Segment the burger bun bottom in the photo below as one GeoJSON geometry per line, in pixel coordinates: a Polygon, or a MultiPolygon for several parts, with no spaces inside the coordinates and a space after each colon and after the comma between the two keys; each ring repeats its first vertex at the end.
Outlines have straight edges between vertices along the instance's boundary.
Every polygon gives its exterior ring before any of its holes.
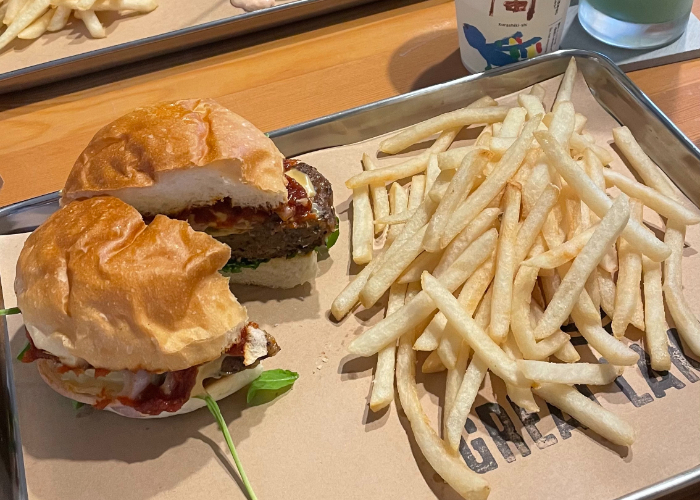
{"type": "MultiPolygon", "coordinates": [[[[249,368],[232,375],[225,376],[212,382],[207,385],[206,391],[214,400],[218,401],[227,397],[238,391],[256,379],[263,371],[262,363],[258,363],[255,367],[249,368]]],[[[192,394],[189,400],[176,412],[170,412],[164,411],[157,415],[150,415],[141,413],[129,406],[124,405],[116,400],[103,409],[125,417],[142,419],[147,418],[162,418],[185,414],[206,406],[206,402],[196,396],[205,394],[192,394]]],[[[51,361],[43,360],[38,360],[37,365],[40,375],[51,388],[65,397],[91,406],[97,402],[95,397],[77,393],[69,389],[61,380],[59,374],[51,369],[51,361]]]]}

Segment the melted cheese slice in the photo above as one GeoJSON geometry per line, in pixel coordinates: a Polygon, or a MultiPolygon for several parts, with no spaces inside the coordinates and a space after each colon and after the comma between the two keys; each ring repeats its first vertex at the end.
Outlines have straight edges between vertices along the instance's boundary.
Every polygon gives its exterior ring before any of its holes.
{"type": "Polygon", "coordinates": [[[291,169],[287,171],[286,170],[285,174],[299,183],[306,192],[309,198],[313,198],[316,193],[313,185],[308,176],[302,172],[296,169],[291,169]]]}

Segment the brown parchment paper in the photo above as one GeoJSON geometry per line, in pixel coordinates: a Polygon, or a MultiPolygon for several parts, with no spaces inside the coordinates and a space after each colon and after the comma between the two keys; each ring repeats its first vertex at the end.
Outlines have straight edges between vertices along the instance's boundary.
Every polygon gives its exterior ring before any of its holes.
{"type": "MultiPolygon", "coordinates": [[[[115,46],[125,43],[165,34],[174,31],[245,14],[245,10],[233,6],[229,0],[158,0],[159,6],[152,12],[145,14],[131,14],[121,15],[116,12],[97,12],[98,17],[105,27],[107,37],[100,39],[92,38],[83,23],[72,16],[64,29],[54,33],[47,32],[35,40],[24,40],[16,39],[0,52],[0,74],[26,68],[40,64],[115,46]]],[[[287,3],[293,0],[277,0],[276,5],[287,3]]]]}
{"type": "MultiPolygon", "coordinates": [[[[337,324],[328,319],[329,304],[358,269],[349,262],[350,194],[343,182],[359,170],[362,151],[376,152],[379,138],[360,144],[312,153],[301,157],[321,170],[334,185],[336,207],[341,221],[341,238],[322,261],[315,286],[306,285],[287,292],[248,287],[235,289],[253,319],[273,333],[283,350],[265,363],[266,369],[280,367],[299,371],[300,377],[293,389],[269,405],[246,408],[243,393],[219,402],[245,466],[259,499],[450,499],[458,499],[455,492],[445,485],[425,461],[412,438],[407,421],[395,404],[378,414],[369,412],[367,404],[375,358],[355,358],[345,351],[350,340],[384,315],[381,307],[358,311],[337,324]]],[[[492,488],[492,500],[536,499],[611,500],[700,464],[700,364],[675,350],[672,371],[661,375],[648,372],[646,364],[628,368],[616,384],[591,390],[597,401],[637,427],[638,441],[629,449],[613,446],[589,431],[571,428],[561,420],[555,420],[542,400],[540,416],[526,416],[524,425],[505,397],[503,383],[488,376],[471,412],[461,449],[469,465],[484,473],[492,488]]],[[[32,499],[123,500],[215,498],[242,499],[222,437],[207,410],[169,419],[137,421],[98,411],[74,411],[70,403],[43,384],[34,366],[13,362],[29,492],[32,499]]],[[[609,130],[617,124],[596,103],[580,80],[573,99],[577,109],[589,117],[587,129],[603,145],[612,140],[609,130]]],[[[688,231],[684,263],[685,294],[699,314],[700,233],[696,226],[688,231]]],[[[16,258],[26,235],[0,237],[0,267],[6,307],[15,304],[12,288],[16,258]]],[[[419,394],[433,424],[437,426],[444,390],[444,373],[423,376],[418,369],[419,394]]],[[[9,318],[12,351],[17,354],[25,344],[19,316],[9,318]]],[[[585,345],[578,346],[583,361],[594,361],[597,356],[585,345]]],[[[559,80],[547,82],[548,102],[553,98],[559,80]]],[[[640,333],[632,333],[632,343],[643,344],[640,333]]],[[[662,228],[659,221],[649,218],[651,227],[662,228]]],[[[621,161],[615,161],[614,168],[624,169],[621,161]]],[[[383,165],[398,160],[380,159],[383,165]]]]}

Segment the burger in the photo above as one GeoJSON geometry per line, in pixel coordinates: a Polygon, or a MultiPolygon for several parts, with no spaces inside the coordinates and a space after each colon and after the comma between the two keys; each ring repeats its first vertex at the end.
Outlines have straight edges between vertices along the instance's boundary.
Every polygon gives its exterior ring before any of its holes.
{"type": "Polygon", "coordinates": [[[299,161],[286,159],[269,138],[248,121],[210,99],[192,99],[164,103],[137,109],[107,125],[95,135],[75,163],[62,192],[62,204],[97,196],[114,196],[135,207],[147,221],[159,214],[188,222],[194,229],[210,235],[231,248],[231,258],[222,269],[232,282],[282,288],[290,288],[314,279],[317,272],[317,248],[331,245],[337,237],[337,221],[333,205],[333,193],[329,181],[312,166],[299,161]]]}
{"type": "Polygon", "coordinates": [[[169,416],[189,412],[205,405],[200,396],[208,395],[218,401],[253,381],[263,371],[259,361],[280,351],[274,339],[247,318],[247,311],[230,291],[227,279],[218,272],[230,259],[231,249],[205,233],[195,231],[185,222],[158,215],[147,225],[137,210],[117,198],[103,196],[70,203],[58,210],[27,239],[18,259],[15,287],[18,305],[22,312],[29,344],[19,357],[25,363],[35,362],[42,378],[55,391],[78,402],[134,418],[169,416]]]}

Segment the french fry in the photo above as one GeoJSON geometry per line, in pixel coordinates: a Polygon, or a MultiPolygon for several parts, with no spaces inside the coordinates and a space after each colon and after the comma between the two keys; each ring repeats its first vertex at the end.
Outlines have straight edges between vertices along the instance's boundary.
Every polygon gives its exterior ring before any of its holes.
{"type": "MultiPolygon", "coordinates": [[[[469,278],[464,285],[457,299],[467,314],[472,316],[476,310],[480,300],[488,288],[494,276],[495,266],[495,252],[491,257],[484,262],[469,278]]],[[[435,323],[439,326],[442,325],[442,334],[438,335],[440,339],[439,345],[437,349],[438,354],[445,365],[449,368],[455,367],[457,361],[462,339],[456,331],[454,331],[454,327],[447,322],[447,318],[442,313],[438,312],[430,323],[435,323]]],[[[489,332],[492,337],[494,336],[489,332]]]]}
{"type": "Polygon", "coordinates": [[[586,116],[580,113],[576,113],[575,116],[574,132],[581,134],[588,120],[586,116]]]}
{"type": "Polygon", "coordinates": [[[568,65],[561,82],[554,103],[555,105],[561,102],[570,101],[575,83],[575,79],[577,72],[577,65],[574,57],[572,57],[568,65]]]}
{"type": "Polygon", "coordinates": [[[416,175],[412,177],[409,195],[407,208],[409,212],[416,209],[423,203],[424,199],[424,195],[426,179],[426,175],[416,175]]]}
{"type": "Polygon", "coordinates": [[[487,148],[490,142],[490,140],[493,136],[493,129],[491,125],[486,125],[482,130],[482,131],[477,138],[473,146],[487,148]]]}
{"type": "Polygon", "coordinates": [[[486,231],[494,227],[498,216],[501,212],[500,208],[487,208],[482,211],[445,249],[439,262],[432,273],[439,278],[463,252],[469,245],[486,231]]]}
{"type": "Polygon", "coordinates": [[[346,181],[346,186],[350,189],[355,189],[362,186],[375,184],[392,182],[419,174],[426,170],[430,155],[427,151],[404,161],[387,167],[380,167],[371,171],[365,171],[354,176],[346,181]]]}
{"type": "Polygon", "coordinates": [[[652,368],[657,371],[666,371],[670,369],[671,363],[668,347],[668,339],[667,334],[668,326],[666,322],[663,302],[662,279],[661,265],[652,261],[646,257],[642,258],[644,294],[644,305],[646,333],[646,341],[651,361],[652,368]]]}
{"type": "MultiPolygon", "coordinates": [[[[407,222],[414,216],[415,212],[412,213],[407,210],[408,202],[408,196],[404,187],[397,183],[392,183],[389,192],[389,197],[391,216],[383,218],[386,220],[392,217],[397,217],[403,215],[402,222],[407,222]]],[[[398,235],[402,232],[404,227],[403,223],[385,222],[390,226],[387,232],[385,245],[391,245],[398,235]]]]}
{"type": "MultiPolygon", "coordinates": [[[[615,310],[612,320],[612,332],[618,338],[624,336],[628,325],[631,321],[637,302],[637,294],[640,288],[642,269],[642,256],[626,239],[622,238],[618,241],[619,268],[616,287],[615,310]]],[[[638,200],[632,199],[630,205],[632,216],[640,220],[642,215],[642,205],[638,200]]]]}
{"type": "Polygon", "coordinates": [[[630,197],[638,199],[646,206],[663,216],[676,221],[684,225],[692,225],[700,223],[700,214],[695,210],[688,209],[673,199],[668,197],[649,187],[635,181],[623,175],[608,169],[603,170],[606,182],[611,186],[615,186],[630,197]]]}
{"type": "Polygon", "coordinates": [[[485,149],[482,147],[478,147],[474,146],[469,146],[451,149],[437,154],[438,167],[441,171],[450,170],[454,170],[460,167],[465,156],[476,149],[485,149]]]}
{"type": "MultiPolygon", "coordinates": [[[[378,354],[377,363],[372,388],[370,400],[370,408],[374,413],[388,406],[394,398],[394,385],[395,363],[396,348],[395,344],[391,344],[380,350],[378,354]]],[[[393,284],[390,290],[388,303],[386,311],[386,316],[392,314],[403,306],[407,285],[393,284]]]]}
{"type": "Polygon", "coordinates": [[[538,83],[538,84],[533,85],[531,89],[530,90],[529,95],[532,95],[538,98],[541,102],[543,101],[546,94],[546,91],[544,87],[538,83]]]}
{"type": "MultiPolygon", "coordinates": [[[[583,154],[584,168],[587,174],[593,182],[601,191],[605,191],[606,187],[606,183],[603,173],[603,165],[596,155],[590,149],[586,149],[583,154]]],[[[615,273],[618,268],[618,260],[617,256],[616,245],[613,243],[599,265],[600,267],[609,273],[615,273]]],[[[597,223],[600,219],[595,213],[589,210],[591,223],[597,223]]]]}
{"type": "Polygon", "coordinates": [[[441,284],[438,280],[428,273],[424,273],[422,279],[423,291],[428,294],[440,310],[448,319],[455,329],[492,371],[506,382],[521,387],[529,387],[529,383],[518,369],[515,361],[509,358],[503,351],[475,322],[461,307],[448,288],[441,284]]]}
{"type": "Polygon", "coordinates": [[[509,109],[507,113],[497,137],[510,137],[515,138],[518,136],[527,116],[527,110],[523,107],[515,107],[509,109]]]}
{"type": "MultiPolygon", "coordinates": [[[[590,178],[577,166],[575,162],[555,139],[547,132],[539,131],[534,134],[548,158],[560,174],[572,188],[576,190],[582,201],[592,209],[599,217],[603,217],[612,205],[612,202],[603,191],[599,190],[590,178]]],[[[622,233],[625,239],[654,261],[661,261],[670,255],[670,249],[650,232],[634,220],[630,220],[622,233]]]]}
{"type": "Polygon", "coordinates": [[[465,499],[476,500],[485,500],[490,492],[490,488],[484,479],[469,469],[460,455],[446,447],[444,443],[430,426],[419,400],[415,383],[415,352],[412,348],[413,340],[411,333],[400,338],[396,366],[396,380],[401,405],[411,425],[414,437],[425,458],[431,466],[440,476],[446,482],[465,499]]]}
{"type": "Polygon", "coordinates": [[[522,184],[523,217],[527,217],[544,190],[546,186],[550,184],[550,177],[548,167],[546,163],[537,163],[531,168],[528,176],[522,184]]]}
{"type": "Polygon", "coordinates": [[[374,224],[375,226],[379,224],[383,225],[392,226],[397,225],[399,230],[398,234],[402,228],[404,223],[409,221],[415,213],[415,210],[407,210],[408,199],[408,195],[406,195],[406,190],[398,183],[392,183],[392,188],[401,188],[405,196],[405,208],[398,213],[393,213],[390,215],[379,218],[374,220],[374,224]]]}
{"type": "Polygon", "coordinates": [[[48,9],[46,12],[18,34],[17,38],[29,40],[38,38],[47,31],[47,28],[54,14],[55,9],[48,9]]]}
{"type": "Polygon", "coordinates": [[[551,210],[557,202],[559,195],[559,189],[555,186],[548,183],[544,190],[522,223],[518,231],[515,246],[515,267],[519,266],[524,260],[538,237],[543,226],[551,210]]]}
{"type": "Polygon", "coordinates": [[[388,154],[395,154],[441,131],[477,124],[487,124],[502,121],[508,112],[508,108],[497,106],[479,108],[465,108],[443,114],[412,126],[393,136],[382,141],[379,146],[379,150],[388,154]]]}
{"type": "Polygon", "coordinates": [[[625,446],[629,446],[635,441],[635,431],[629,424],[591,400],[570,386],[559,384],[541,384],[532,389],[536,394],[548,402],[569,414],[579,422],[614,444],[625,446]]]}
{"type": "Polygon", "coordinates": [[[588,277],[601,259],[607,248],[622,232],[628,223],[630,215],[630,209],[628,199],[625,194],[620,194],[613,205],[604,216],[588,242],[575,259],[547,308],[543,317],[535,329],[535,337],[555,332],[571,313],[579,296],[584,289],[588,277]]]}
{"type": "Polygon", "coordinates": [[[3,19],[3,23],[9,26],[13,22],[15,18],[21,11],[28,2],[28,0],[8,0],[6,5],[7,5],[3,19]]]}
{"type": "Polygon", "coordinates": [[[600,296],[600,306],[609,318],[614,317],[615,304],[616,286],[612,274],[600,268],[598,270],[598,281],[600,296]]]}
{"type": "MultiPolygon", "coordinates": [[[[390,212],[388,194],[386,189],[384,183],[377,183],[375,184],[371,184],[369,188],[372,200],[373,218],[376,220],[389,215],[390,212]]],[[[376,165],[369,155],[363,153],[362,162],[364,169],[368,171],[377,169],[376,165]]],[[[385,224],[375,224],[374,227],[375,234],[381,233],[385,229],[385,224]]]]}
{"type": "Polygon", "coordinates": [[[425,225],[415,235],[415,237],[406,242],[398,249],[396,241],[392,246],[392,250],[397,249],[393,254],[391,259],[383,259],[382,265],[375,270],[363,289],[360,294],[360,300],[365,308],[372,307],[382,296],[422,251],[422,246],[421,241],[427,228],[425,225]]]}
{"type": "Polygon", "coordinates": [[[423,252],[415,259],[413,261],[399,277],[397,282],[403,284],[420,281],[420,277],[423,271],[427,271],[432,272],[441,259],[442,252],[434,253],[423,252]]]}
{"type": "Polygon", "coordinates": [[[427,197],[441,171],[438,164],[438,154],[431,154],[426,168],[426,176],[425,191],[424,196],[427,197]]]}
{"type": "MultiPolygon", "coordinates": [[[[507,394],[511,401],[523,409],[531,413],[537,413],[540,411],[539,407],[535,401],[530,387],[519,387],[508,384],[506,386],[507,394]]],[[[504,352],[512,359],[517,361],[522,359],[522,355],[519,350],[517,345],[512,335],[509,335],[502,345],[504,352]]]]}
{"type": "Polygon", "coordinates": [[[433,351],[425,359],[421,369],[422,373],[437,373],[442,371],[446,371],[446,368],[442,362],[437,352],[438,351],[433,351]]]}
{"type": "Polygon", "coordinates": [[[491,156],[488,152],[481,150],[476,150],[467,154],[462,162],[462,166],[457,171],[450,183],[445,194],[440,202],[429,223],[423,242],[423,248],[428,252],[434,253],[441,250],[440,240],[445,227],[457,206],[469,190],[476,177],[483,169],[491,156]]]}
{"type": "MultiPolygon", "coordinates": [[[[349,344],[348,348],[351,353],[364,356],[371,356],[381,349],[418,325],[430,315],[436,309],[436,305],[426,293],[421,292],[402,308],[394,314],[380,321],[372,327],[362,333],[349,344]]],[[[497,233],[496,229],[491,229],[475,240],[440,278],[441,283],[452,291],[456,290],[491,254],[495,248],[497,240],[497,233]]]]}
{"type": "Polygon", "coordinates": [[[568,151],[570,139],[573,133],[575,124],[575,112],[573,104],[567,100],[555,104],[552,120],[548,127],[548,131],[563,148],[568,151]]]}
{"type": "Polygon", "coordinates": [[[506,188],[504,199],[503,217],[500,230],[493,286],[493,302],[491,310],[490,334],[499,345],[507,336],[510,324],[513,278],[514,274],[516,238],[518,234],[518,223],[520,215],[520,209],[521,199],[520,186],[509,183],[506,188]]]}
{"type": "Polygon", "coordinates": [[[74,10],[74,16],[79,19],[82,20],[87,29],[92,37],[97,38],[102,38],[106,37],[106,31],[93,10],[74,10]]]}
{"type": "MultiPolygon", "coordinates": [[[[16,14],[10,23],[0,36],[0,50],[8,44],[20,33],[46,12],[49,8],[50,4],[50,0],[32,0],[27,2],[23,6],[16,14]]],[[[8,5],[8,10],[4,16],[7,20],[10,9],[8,5]]]]}
{"type": "Polygon", "coordinates": [[[66,25],[70,17],[71,12],[72,8],[62,5],[58,5],[55,9],[55,11],[47,27],[47,31],[54,32],[62,30],[66,25]]]}
{"type": "MultiPolygon", "coordinates": [[[[585,288],[581,293],[572,311],[571,315],[580,334],[586,339],[590,346],[595,349],[610,363],[619,366],[632,366],[638,361],[639,357],[636,353],[616,338],[603,329],[601,323],[600,311],[596,309],[585,288]]],[[[568,270],[570,264],[565,264],[558,270],[563,276],[568,270]]]]}
{"type": "Polygon", "coordinates": [[[598,145],[593,141],[587,137],[576,132],[573,132],[570,137],[569,146],[577,153],[582,154],[586,149],[590,149],[602,163],[604,165],[610,164],[613,160],[612,154],[606,149],[598,145]]]}
{"type": "Polygon", "coordinates": [[[520,166],[531,144],[533,134],[542,119],[539,115],[526,123],[521,134],[513,145],[498,163],[495,169],[479,187],[454,212],[444,231],[441,243],[442,247],[447,246],[481,211],[485,209],[504,187],[520,166]]]}
{"type": "Polygon", "coordinates": [[[359,296],[374,269],[377,267],[381,259],[378,257],[367,265],[341,292],[334,300],[331,306],[331,312],[334,318],[339,321],[352,310],[352,309],[359,301],[359,296]]]}
{"type": "Polygon", "coordinates": [[[554,269],[575,258],[586,245],[599,225],[599,223],[585,230],[564,243],[554,248],[522,262],[522,265],[532,267],[548,269],[554,269]]]}
{"type": "Polygon", "coordinates": [[[537,268],[521,267],[516,276],[513,286],[513,298],[511,328],[518,347],[526,359],[546,359],[569,341],[570,337],[562,332],[557,331],[537,342],[530,320],[531,298],[532,290],[537,279],[537,268]]]}
{"type": "Polygon", "coordinates": [[[462,432],[475,398],[488,370],[487,366],[478,356],[474,356],[467,369],[449,412],[445,421],[444,426],[445,441],[452,450],[458,450],[462,432]]]}
{"type": "MultiPolygon", "coordinates": [[[[457,394],[462,383],[466,370],[470,352],[470,348],[466,343],[462,342],[460,337],[457,357],[453,367],[447,369],[444,403],[444,414],[448,416],[456,399],[457,394]]],[[[447,419],[443,419],[443,437],[447,432],[447,419]]]]}
{"type": "Polygon", "coordinates": [[[518,102],[520,106],[526,110],[527,114],[527,118],[529,119],[540,114],[545,115],[545,110],[542,104],[542,100],[535,96],[531,94],[520,94],[518,97],[518,102]]]}
{"type": "Polygon", "coordinates": [[[672,199],[677,199],[675,189],[659,168],[644,152],[628,128],[625,126],[612,129],[612,134],[616,145],[634,169],[640,176],[646,185],[658,191],[662,194],[672,199]]]}
{"type": "Polygon", "coordinates": [[[670,220],[667,223],[665,239],[672,251],[672,255],[664,262],[664,280],[663,289],[669,311],[674,320],[677,329],[683,339],[694,354],[700,356],[700,324],[690,308],[682,292],[682,255],[685,236],[685,226],[670,220]]]}
{"type": "Polygon", "coordinates": [[[538,383],[551,383],[572,385],[575,384],[598,385],[606,385],[612,383],[615,379],[620,374],[618,368],[610,364],[596,364],[586,363],[562,364],[531,360],[518,360],[517,363],[520,369],[527,378],[538,383]]]}
{"type": "MultiPolygon", "coordinates": [[[[472,316],[493,278],[495,259],[495,252],[475,270],[465,283],[458,297],[458,300],[468,313],[472,316]]],[[[422,351],[432,351],[439,348],[444,332],[448,326],[446,317],[442,313],[438,312],[414,344],[414,349],[422,351]]],[[[455,360],[457,353],[451,354],[445,351],[449,346],[444,346],[440,357],[442,358],[455,360]]],[[[448,342],[452,345],[452,338],[448,342]]]]}
{"type": "Polygon", "coordinates": [[[373,244],[374,235],[372,215],[368,190],[366,186],[362,186],[353,190],[353,213],[352,236],[352,251],[353,261],[357,264],[366,264],[372,260],[373,244]]]}

